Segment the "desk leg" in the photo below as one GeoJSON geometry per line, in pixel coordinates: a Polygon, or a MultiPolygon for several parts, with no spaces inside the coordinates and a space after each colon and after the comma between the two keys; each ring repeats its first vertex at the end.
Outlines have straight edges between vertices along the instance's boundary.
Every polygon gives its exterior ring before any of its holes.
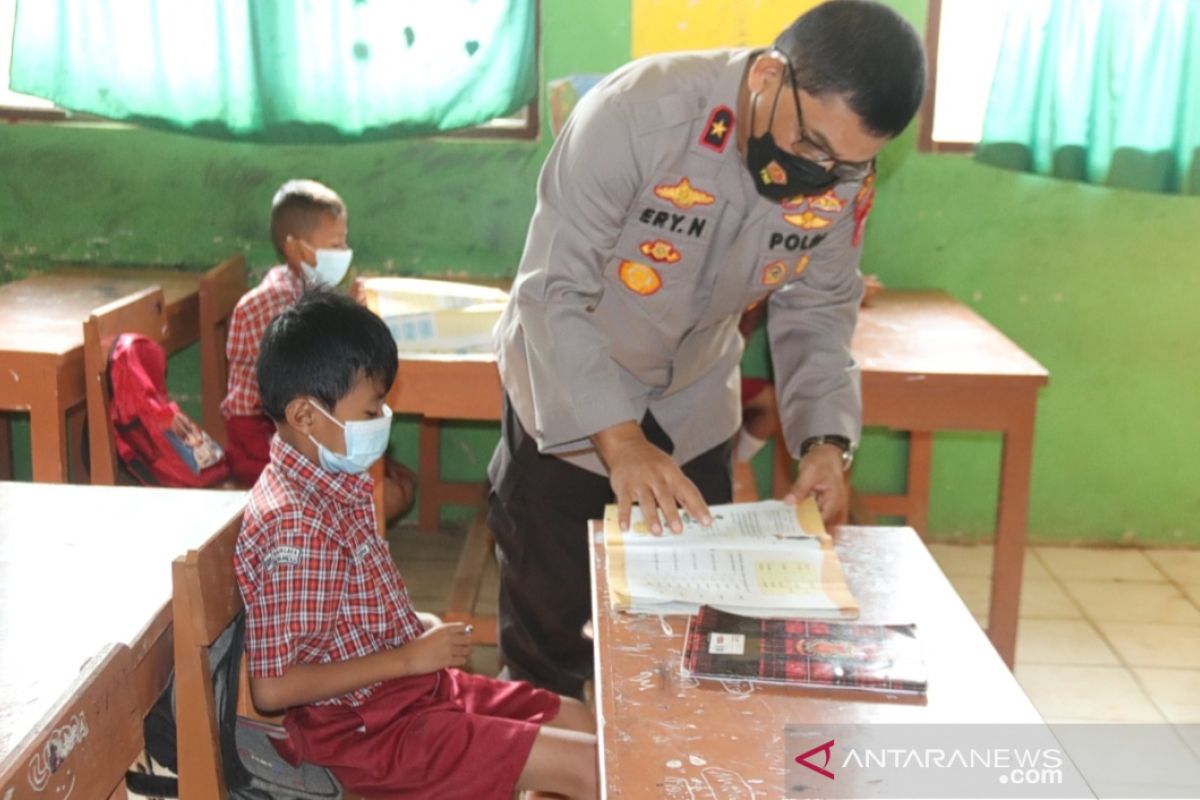
{"type": "Polygon", "coordinates": [[[928,534],[928,509],[931,481],[933,435],[931,431],[915,431],[910,431],[906,490],[908,509],[905,515],[906,524],[915,529],[923,540],[928,534]]]}
{"type": "Polygon", "coordinates": [[[11,422],[10,417],[6,412],[0,411],[0,480],[11,480],[13,476],[11,429],[11,422]]]}
{"type": "Polygon", "coordinates": [[[440,442],[441,420],[422,417],[419,422],[419,458],[418,467],[419,489],[419,504],[418,523],[421,530],[428,532],[436,531],[440,523],[440,509],[442,501],[440,466],[440,442]]]}
{"type": "Polygon", "coordinates": [[[1036,396],[1016,409],[1013,422],[1004,434],[998,509],[997,532],[994,545],[994,561],[989,614],[989,637],[1004,661],[1011,669],[1014,665],[1029,501],[1036,396]]]}
{"type": "Polygon", "coordinates": [[[34,481],[50,483],[66,483],[68,479],[67,444],[65,410],[60,407],[58,393],[48,394],[38,402],[33,403],[30,412],[32,475],[34,481]]]}

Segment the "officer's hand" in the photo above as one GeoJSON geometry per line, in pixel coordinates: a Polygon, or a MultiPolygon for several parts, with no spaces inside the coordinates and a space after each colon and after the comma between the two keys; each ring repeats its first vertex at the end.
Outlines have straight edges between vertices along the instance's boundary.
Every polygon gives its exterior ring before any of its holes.
{"type": "Polygon", "coordinates": [[[789,504],[795,504],[810,494],[814,495],[822,517],[827,527],[841,522],[847,506],[848,494],[843,465],[842,449],[833,444],[820,444],[810,448],[800,463],[797,479],[784,500],[789,504]]]}
{"type": "Polygon", "coordinates": [[[660,508],[672,532],[679,533],[683,527],[678,510],[680,505],[694,518],[706,525],[711,524],[711,516],[699,490],[684,474],[670,456],[647,441],[636,422],[628,421],[606,429],[592,437],[598,451],[609,471],[611,485],[617,500],[619,522],[622,532],[629,529],[632,503],[638,503],[652,533],[658,536],[662,531],[659,513],[660,508]]]}

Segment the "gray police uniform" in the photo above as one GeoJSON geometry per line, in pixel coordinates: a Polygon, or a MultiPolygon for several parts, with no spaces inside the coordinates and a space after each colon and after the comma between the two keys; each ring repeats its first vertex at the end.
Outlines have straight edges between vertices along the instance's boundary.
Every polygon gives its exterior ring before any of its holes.
{"type": "Polygon", "coordinates": [[[740,428],[740,314],[769,297],[768,331],[784,435],[793,457],[809,436],[836,434],[857,442],[861,427],[859,376],[849,348],[862,291],[858,244],[873,191],[869,183],[839,183],[826,193],[778,204],[760,197],[738,151],[735,116],[739,90],[754,50],[657,55],[631,63],[605,79],[582,98],[549,155],[539,180],[538,201],[509,303],[495,331],[499,366],[507,397],[505,431],[488,471],[493,487],[491,522],[502,554],[501,648],[514,675],[568,693],[589,673],[591,647],[577,635],[589,603],[584,521],[602,516],[604,496],[553,498],[524,477],[533,457],[549,467],[584,470],[608,484],[589,436],[624,420],[651,421],[666,434],[668,451],[683,466],[725,446],[740,428]],[[552,501],[576,506],[549,524],[534,518],[552,501]],[[580,521],[563,530],[571,513],[580,521]],[[559,558],[549,551],[569,547],[559,558]]]}

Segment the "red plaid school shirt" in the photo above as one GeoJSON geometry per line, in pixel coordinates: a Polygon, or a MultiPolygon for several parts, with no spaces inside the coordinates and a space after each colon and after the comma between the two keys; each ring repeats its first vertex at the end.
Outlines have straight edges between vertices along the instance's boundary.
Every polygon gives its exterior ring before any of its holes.
{"type": "Polygon", "coordinates": [[[304,287],[303,280],[295,276],[286,264],[270,269],[258,286],[240,299],[231,317],[227,340],[228,376],[227,393],[221,404],[221,412],[224,418],[261,414],[261,401],[256,378],[255,365],[262,336],[273,318],[296,303],[302,295],[304,287]]]}
{"type": "MultiPolygon", "coordinates": [[[[330,472],[316,465],[277,436],[271,443],[270,463],[250,493],[234,556],[234,566],[247,614],[245,652],[250,676],[275,678],[297,663],[329,663],[399,647],[424,632],[385,540],[376,533],[371,479],[367,476],[330,472]]],[[[373,687],[366,687],[319,704],[359,705],[370,697],[373,687]]]]}

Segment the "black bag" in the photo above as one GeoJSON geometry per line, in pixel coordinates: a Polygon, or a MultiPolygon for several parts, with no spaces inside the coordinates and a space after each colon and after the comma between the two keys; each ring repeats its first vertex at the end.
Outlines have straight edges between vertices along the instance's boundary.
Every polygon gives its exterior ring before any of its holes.
{"type": "MultiPolygon", "coordinates": [[[[328,770],[309,764],[293,767],[279,756],[270,740],[287,735],[280,727],[237,716],[236,711],[241,659],[244,641],[245,619],[241,611],[214,642],[209,652],[218,722],[222,765],[229,796],[237,800],[337,800],[342,797],[340,785],[328,770]]],[[[167,686],[144,721],[146,752],[158,763],[174,772],[178,771],[174,679],[173,672],[167,686]]],[[[128,772],[127,785],[130,792],[152,797],[175,798],[179,796],[177,778],[128,772]]]]}

